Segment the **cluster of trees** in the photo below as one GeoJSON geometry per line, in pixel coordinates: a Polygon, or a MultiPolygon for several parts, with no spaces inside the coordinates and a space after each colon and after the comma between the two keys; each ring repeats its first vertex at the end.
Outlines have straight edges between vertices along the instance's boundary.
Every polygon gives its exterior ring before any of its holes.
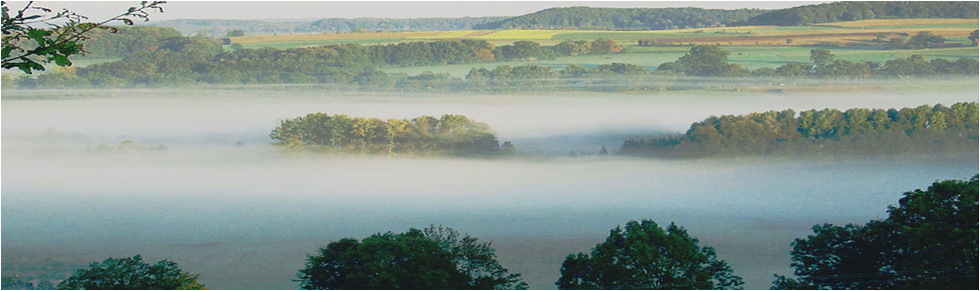
{"type": "Polygon", "coordinates": [[[813,226],[813,234],[804,239],[796,239],[793,243],[792,257],[795,279],[777,275],[772,289],[885,289],[908,290],[931,289],[978,290],[978,202],[978,175],[967,181],[949,180],[934,183],[924,191],[920,189],[904,193],[897,206],[889,206],[887,219],[873,220],[863,225],[849,224],[842,226],[827,224],[813,226]]]}
{"type": "Polygon", "coordinates": [[[737,25],[769,25],[794,26],[843,21],[849,21],[870,19],[949,18],[974,19],[978,18],[978,3],[974,1],[931,1],[927,2],[909,1],[843,1],[830,3],[802,6],[772,11],[754,16],[745,21],[737,22],[737,25]]]}
{"type": "Polygon", "coordinates": [[[493,130],[484,123],[473,121],[464,116],[447,114],[440,117],[422,116],[410,120],[396,119],[382,120],[375,118],[349,117],[345,115],[330,115],[322,113],[314,113],[301,117],[282,121],[280,126],[274,129],[270,135],[275,145],[288,149],[293,149],[348,153],[400,155],[415,155],[444,154],[464,156],[493,156],[511,154],[515,151],[511,142],[499,144],[493,130]]]}
{"type": "Polygon", "coordinates": [[[774,111],[744,115],[713,116],[703,121],[694,123],[684,135],[645,140],[629,140],[625,142],[620,153],[628,155],[650,155],[672,157],[693,157],[772,154],[851,154],[855,153],[867,155],[918,153],[967,153],[976,151],[980,114],[977,102],[957,103],[949,107],[941,105],[886,110],[855,108],[842,112],[836,109],[810,110],[797,113],[792,110],[774,111]]]}
{"type": "Polygon", "coordinates": [[[584,40],[565,40],[555,46],[553,49],[558,55],[565,56],[604,54],[617,53],[621,52],[624,48],[613,40],[606,38],[600,38],[591,42],[584,40]]]}
{"type": "MultiPolygon", "coordinates": [[[[851,224],[840,226],[825,224],[813,226],[814,235],[794,240],[791,252],[795,278],[777,275],[772,289],[939,289],[978,290],[978,181],[980,174],[969,179],[937,181],[925,190],[918,189],[904,193],[897,206],[888,206],[888,218],[871,221],[863,225],[851,224]]],[[[483,290],[528,289],[520,274],[511,272],[497,262],[495,251],[489,243],[442,226],[431,226],[421,230],[413,228],[403,233],[377,233],[361,240],[347,238],[332,242],[307,257],[305,267],[297,272],[297,281],[301,289],[479,289],[483,290]]],[[[724,260],[719,260],[713,247],[703,246],[683,228],[672,223],[664,229],[652,220],[629,221],[624,227],[613,228],[604,242],[598,244],[588,253],[569,254],[562,263],[560,277],[555,283],[559,289],[742,289],[743,281],[724,260]]],[[[183,272],[175,263],[165,260],[150,266],[138,255],[131,258],[109,259],[80,270],[56,287],[60,289],[165,289],[175,290],[204,289],[197,281],[198,276],[183,272]]]]}
{"type": "Polygon", "coordinates": [[[928,31],[922,31],[909,38],[901,38],[903,37],[889,39],[885,45],[886,49],[892,50],[905,49],[919,49],[930,48],[934,44],[943,43],[947,40],[940,35],[936,35],[928,31]]]}
{"type": "Polygon", "coordinates": [[[661,64],[657,69],[659,71],[666,71],[693,76],[733,76],[746,75],[747,69],[737,64],[731,64],[727,61],[729,52],[722,50],[719,46],[701,45],[695,45],[683,56],[674,62],[669,62],[661,64]]]}
{"type": "Polygon", "coordinates": [[[604,8],[578,7],[567,7],[565,8],[551,8],[525,15],[474,25],[474,29],[574,29],[597,30],[659,30],[712,27],[722,27],[737,22],[745,21],[766,11],[755,9],[738,9],[734,10],[691,8],[604,8]]]}

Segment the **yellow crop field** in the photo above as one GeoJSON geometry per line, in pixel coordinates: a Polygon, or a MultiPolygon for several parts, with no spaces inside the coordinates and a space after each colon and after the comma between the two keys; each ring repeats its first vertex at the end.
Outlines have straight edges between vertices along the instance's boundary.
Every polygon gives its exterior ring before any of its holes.
{"type": "Polygon", "coordinates": [[[962,24],[978,24],[978,19],[875,19],[873,20],[864,20],[854,21],[838,22],[818,24],[819,25],[853,28],[884,26],[901,26],[924,25],[939,25],[962,24]]]}
{"type": "Polygon", "coordinates": [[[524,40],[538,40],[551,39],[556,34],[560,32],[555,30],[503,30],[497,31],[484,35],[475,37],[474,38],[480,39],[501,39],[524,40]]]}
{"type": "Polygon", "coordinates": [[[485,35],[493,32],[494,31],[482,30],[463,30],[461,31],[439,31],[437,35],[415,36],[404,37],[407,39],[437,39],[460,38],[466,38],[476,36],[485,35]]]}

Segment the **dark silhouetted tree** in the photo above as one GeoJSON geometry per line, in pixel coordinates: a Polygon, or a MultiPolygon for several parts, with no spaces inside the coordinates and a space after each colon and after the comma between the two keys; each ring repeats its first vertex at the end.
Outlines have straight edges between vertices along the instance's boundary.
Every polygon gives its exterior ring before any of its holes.
{"type": "Polygon", "coordinates": [[[689,236],[686,230],[672,223],[665,230],[649,219],[641,222],[631,221],[626,224],[625,232],[620,226],[612,230],[605,242],[599,244],[588,254],[580,253],[568,256],[562,264],[561,276],[555,284],[561,289],[734,289],[741,288],[743,282],[724,261],[717,259],[713,248],[699,246],[697,239],[689,236]]]}
{"type": "Polygon", "coordinates": [[[934,183],[924,191],[920,189],[904,193],[897,206],[888,206],[889,217],[883,220],[875,220],[863,225],[849,224],[843,227],[826,224],[813,226],[814,234],[804,239],[797,239],[793,244],[792,256],[795,279],[777,275],[773,289],[953,289],[976,290],[978,286],[978,175],[966,181],[950,180],[934,183]]]}
{"type": "Polygon", "coordinates": [[[204,285],[197,283],[198,275],[192,275],[181,270],[176,263],[165,260],[160,261],[153,265],[143,262],[140,254],[130,258],[115,259],[109,258],[101,263],[93,262],[89,267],[76,271],[74,275],[58,284],[58,289],[81,290],[176,290],[204,290],[204,285]]]}
{"type": "Polygon", "coordinates": [[[413,229],[401,234],[386,233],[373,235],[361,241],[349,238],[334,242],[319,250],[317,254],[308,256],[305,268],[299,271],[298,280],[301,289],[503,289],[526,289],[526,284],[520,281],[520,274],[511,274],[497,263],[493,250],[488,243],[480,243],[477,239],[468,236],[460,237],[456,231],[448,228],[431,226],[423,230],[413,229]]]}

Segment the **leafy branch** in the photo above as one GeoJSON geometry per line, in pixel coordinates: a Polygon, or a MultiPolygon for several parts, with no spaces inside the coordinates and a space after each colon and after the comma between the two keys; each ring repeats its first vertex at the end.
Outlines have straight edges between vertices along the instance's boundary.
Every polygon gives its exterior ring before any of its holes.
{"type": "Polygon", "coordinates": [[[45,70],[44,64],[53,63],[59,66],[71,66],[70,56],[84,53],[84,48],[81,42],[90,38],[85,35],[96,28],[109,30],[114,33],[118,30],[106,25],[112,22],[120,21],[127,25],[135,25],[134,19],[149,21],[150,12],[156,10],[163,14],[163,5],[166,1],[142,1],[139,6],[129,7],[124,13],[98,23],[86,22],[89,18],[66,9],[56,12],[49,8],[34,6],[32,1],[12,14],[5,0],[3,1],[2,14],[2,67],[6,69],[17,68],[30,75],[35,70],[45,70]]]}

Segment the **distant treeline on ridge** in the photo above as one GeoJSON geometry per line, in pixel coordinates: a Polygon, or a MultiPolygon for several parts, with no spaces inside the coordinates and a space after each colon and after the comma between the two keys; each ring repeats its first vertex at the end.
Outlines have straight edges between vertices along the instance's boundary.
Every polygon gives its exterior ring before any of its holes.
{"type": "Polygon", "coordinates": [[[734,21],[733,25],[769,25],[790,26],[807,25],[821,23],[875,19],[912,19],[937,18],[977,19],[979,13],[978,1],[844,1],[822,4],[801,6],[773,11],[755,16],[745,21],[734,21]]]}
{"type": "Polygon", "coordinates": [[[569,7],[565,8],[551,8],[528,14],[483,24],[475,25],[473,29],[486,29],[490,30],[505,29],[572,29],[595,30],[661,30],[695,28],[722,27],[735,22],[745,21],[752,17],[765,12],[765,10],[751,9],[737,9],[733,10],[693,8],[610,8],[569,7]]]}
{"type": "Polygon", "coordinates": [[[980,114],[977,102],[953,104],[950,108],[942,105],[883,110],[858,108],[841,111],[836,109],[810,110],[797,113],[792,110],[776,111],[738,115],[713,116],[693,124],[685,134],[648,140],[626,140],[619,154],[628,155],[664,157],[699,157],[765,155],[819,155],[823,154],[842,155],[951,154],[976,153],[978,145],[978,121],[980,114]]]}

